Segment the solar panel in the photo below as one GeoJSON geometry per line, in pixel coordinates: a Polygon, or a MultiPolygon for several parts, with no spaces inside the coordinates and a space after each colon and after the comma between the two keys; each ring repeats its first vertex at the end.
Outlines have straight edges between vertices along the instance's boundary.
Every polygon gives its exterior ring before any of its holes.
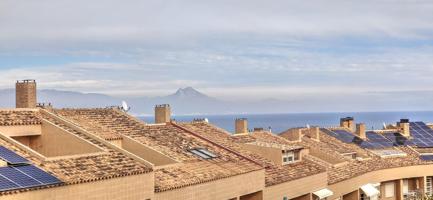
{"type": "Polygon", "coordinates": [[[17,170],[12,167],[0,167],[0,175],[10,180],[21,187],[25,188],[30,187],[34,187],[43,184],[33,178],[25,174],[24,174],[17,170]]]}
{"type": "Polygon", "coordinates": [[[327,133],[327,134],[336,138],[343,142],[348,143],[353,143],[363,148],[374,149],[392,147],[393,143],[386,138],[379,134],[372,132],[366,132],[366,134],[367,140],[364,140],[349,132],[344,130],[333,130],[333,131],[326,129],[322,129],[323,132],[327,133]]]}
{"type": "Polygon", "coordinates": [[[28,164],[29,162],[29,161],[21,156],[10,150],[2,146],[0,146],[0,158],[4,160],[8,163],[13,165],[20,164],[28,164]]]}
{"type": "Polygon", "coordinates": [[[370,142],[372,146],[372,148],[385,148],[392,147],[394,146],[393,142],[392,142],[386,138],[382,135],[374,132],[366,132],[366,137],[367,135],[368,142],[370,142]]]}
{"type": "Polygon", "coordinates": [[[421,160],[432,161],[433,159],[433,155],[421,155],[420,158],[421,160]]]}
{"type": "Polygon", "coordinates": [[[359,138],[356,137],[356,136],[349,132],[344,130],[334,130],[334,132],[337,136],[337,140],[338,139],[346,143],[353,143],[353,142],[358,140],[359,138]]]}
{"type": "Polygon", "coordinates": [[[415,145],[418,147],[424,148],[427,147],[433,147],[433,130],[429,127],[423,122],[411,122],[410,125],[410,132],[413,139],[412,140],[413,145],[415,145]]]}
{"type": "Polygon", "coordinates": [[[47,185],[57,184],[62,183],[60,180],[46,172],[32,165],[24,165],[22,166],[18,166],[0,167],[0,191],[3,191],[17,189],[29,188],[47,185]]]}
{"type": "Polygon", "coordinates": [[[21,187],[19,186],[6,178],[2,176],[0,176],[0,191],[6,191],[8,190],[17,189],[21,187]]]}
{"type": "Polygon", "coordinates": [[[23,166],[15,167],[17,170],[35,179],[45,185],[62,183],[61,182],[61,181],[55,177],[48,173],[42,170],[35,166],[31,165],[26,165],[28,166],[23,166]]]}
{"type": "Polygon", "coordinates": [[[386,138],[392,142],[394,146],[399,146],[414,145],[413,141],[405,137],[399,133],[397,132],[393,133],[385,133],[383,134],[386,138]]]}

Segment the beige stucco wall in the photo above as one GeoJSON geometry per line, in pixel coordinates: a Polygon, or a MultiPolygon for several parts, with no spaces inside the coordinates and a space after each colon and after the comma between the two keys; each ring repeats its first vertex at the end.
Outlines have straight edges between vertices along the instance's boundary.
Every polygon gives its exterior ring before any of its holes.
{"type": "Polygon", "coordinates": [[[140,200],[153,199],[154,184],[153,173],[152,173],[116,178],[86,183],[58,187],[31,191],[8,195],[0,196],[0,200],[99,200],[103,199],[110,200],[140,200]]]}
{"type": "Polygon", "coordinates": [[[327,187],[327,174],[326,172],[314,175],[284,183],[268,187],[265,188],[264,193],[264,200],[270,200],[283,199],[284,196],[290,199],[304,195],[327,187]]]}
{"type": "Polygon", "coordinates": [[[156,166],[160,166],[165,165],[177,163],[176,161],[166,156],[161,153],[146,146],[128,137],[124,136],[122,140],[122,148],[126,150],[131,153],[132,153],[141,158],[150,162],[156,166]]]}
{"type": "Polygon", "coordinates": [[[102,152],[102,150],[90,143],[77,137],[66,131],[50,123],[44,122],[42,124],[42,135],[37,139],[40,141],[33,141],[30,147],[43,155],[47,157],[63,156],[92,153],[102,152]]]}
{"type": "Polygon", "coordinates": [[[343,163],[345,162],[345,160],[337,158],[336,157],[329,154],[330,153],[325,152],[319,148],[314,147],[310,147],[309,150],[309,154],[320,159],[329,163],[333,165],[343,163]]]}
{"type": "Polygon", "coordinates": [[[238,197],[255,192],[262,191],[265,185],[265,174],[263,169],[258,171],[252,172],[232,177],[209,182],[182,188],[174,190],[167,191],[155,194],[155,200],[168,200],[172,199],[193,200],[225,200],[234,198],[238,197]]]}
{"type": "Polygon", "coordinates": [[[327,199],[335,199],[345,194],[349,193],[358,189],[363,185],[370,183],[380,183],[388,181],[392,181],[394,180],[415,177],[433,176],[433,165],[416,165],[418,166],[413,166],[396,168],[380,170],[366,173],[356,177],[330,185],[329,184],[329,188],[334,192],[334,195],[327,199]]]}
{"type": "Polygon", "coordinates": [[[246,149],[255,153],[257,153],[273,162],[277,165],[282,165],[282,151],[280,148],[264,147],[253,144],[243,144],[244,149],[246,149]]]}
{"type": "Polygon", "coordinates": [[[0,132],[7,136],[11,137],[20,136],[39,135],[41,135],[42,129],[41,130],[41,125],[21,125],[19,126],[0,126],[0,132]]]}

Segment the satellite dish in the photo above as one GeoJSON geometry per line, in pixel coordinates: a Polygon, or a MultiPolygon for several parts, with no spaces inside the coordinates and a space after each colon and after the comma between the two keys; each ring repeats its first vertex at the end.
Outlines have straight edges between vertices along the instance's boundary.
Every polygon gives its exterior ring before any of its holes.
{"type": "Polygon", "coordinates": [[[122,107],[121,107],[123,111],[127,112],[131,109],[130,108],[126,102],[127,101],[122,101],[122,107]]]}
{"type": "Polygon", "coordinates": [[[385,122],[383,122],[383,129],[386,129],[387,127],[387,126],[385,122]]]}
{"type": "Polygon", "coordinates": [[[206,123],[210,123],[209,122],[208,118],[204,118],[204,120],[206,123]]]}
{"type": "Polygon", "coordinates": [[[307,129],[310,129],[310,125],[308,124],[306,125],[307,129]]]}

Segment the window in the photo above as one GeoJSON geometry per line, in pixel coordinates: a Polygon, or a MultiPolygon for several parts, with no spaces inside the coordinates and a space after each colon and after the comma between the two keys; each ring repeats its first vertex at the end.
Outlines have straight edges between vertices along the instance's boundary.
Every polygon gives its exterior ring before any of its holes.
{"type": "Polygon", "coordinates": [[[385,197],[387,198],[394,197],[395,191],[395,189],[394,182],[387,182],[389,183],[385,183],[385,197]]]}
{"type": "Polygon", "coordinates": [[[405,194],[409,193],[409,180],[408,179],[404,179],[403,182],[403,194],[405,194]]]}
{"type": "Polygon", "coordinates": [[[192,153],[204,159],[210,159],[218,157],[213,153],[212,153],[206,149],[202,148],[196,148],[194,149],[188,150],[192,153]]]}
{"type": "Polygon", "coordinates": [[[283,152],[283,164],[286,164],[294,162],[295,158],[294,152],[292,151],[285,151],[287,152],[283,152]]]}
{"type": "Polygon", "coordinates": [[[287,151],[283,150],[282,153],[282,158],[283,164],[287,164],[292,163],[296,161],[300,160],[300,151],[287,151]]]}

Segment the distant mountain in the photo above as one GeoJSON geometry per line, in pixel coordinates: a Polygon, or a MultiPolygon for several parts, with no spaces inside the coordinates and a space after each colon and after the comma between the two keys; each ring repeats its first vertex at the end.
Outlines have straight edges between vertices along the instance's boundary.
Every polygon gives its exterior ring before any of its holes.
{"type": "MultiPolygon", "coordinates": [[[[51,90],[46,89],[38,90],[38,102],[48,103],[52,103],[54,107],[65,108],[63,107],[79,108],[90,107],[90,108],[120,105],[122,100],[126,100],[131,107],[131,112],[135,114],[144,115],[148,115],[153,114],[153,109],[156,104],[170,104],[174,113],[179,114],[200,114],[219,113],[215,111],[221,111],[229,107],[229,103],[208,96],[198,91],[191,87],[179,88],[175,93],[166,96],[154,97],[141,97],[127,98],[123,99],[107,95],[94,93],[85,93],[69,91],[51,90]]],[[[15,89],[4,89],[0,91],[0,107],[6,107],[11,108],[15,106],[15,89]]]]}
{"type": "Polygon", "coordinates": [[[167,98],[185,99],[192,98],[201,98],[199,99],[205,98],[209,98],[208,96],[198,91],[191,87],[188,87],[184,88],[180,88],[176,91],[177,92],[171,95],[168,95],[167,98]]]}
{"type": "MultiPolygon", "coordinates": [[[[274,98],[252,101],[226,101],[211,97],[198,91],[191,87],[179,88],[175,93],[166,96],[154,97],[141,97],[127,98],[123,99],[103,94],[53,90],[38,90],[38,102],[50,102],[56,107],[103,107],[120,105],[122,100],[126,100],[131,108],[130,114],[139,115],[153,115],[154,106],[158,104],[170,104],[172,108],[172,112],[179,115],[190,114],[216,114],[269,113],[335,112],[378,111],[396,111],[419,110],[424,111],[429,110],[433,110],[433,91],[401,92],[373,92],[345,94],[320,94],[298,95],[294,94],[291,98],[283,100],[274,98]]],[[[10,108],[15,106],[15,89],[4,89],[0,91],[0,107],[8,107],[10,108]]]]}

